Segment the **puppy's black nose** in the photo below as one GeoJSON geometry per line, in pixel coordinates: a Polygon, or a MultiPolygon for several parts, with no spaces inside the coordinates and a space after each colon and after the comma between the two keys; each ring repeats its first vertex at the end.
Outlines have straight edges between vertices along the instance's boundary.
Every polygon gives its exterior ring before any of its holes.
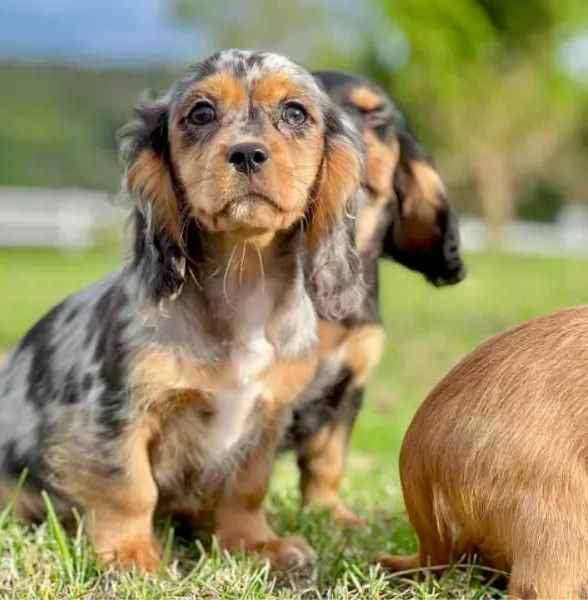
{"type": "Polygon", "coordinates": [[[270,154],[268,148],[260,144],[247,142],[234,145],[229,151],[227,157],[228,162],[234,166],[236,170],[249,176],[253,173],[261,169],[265,163],[269,160],[270,154]]]}

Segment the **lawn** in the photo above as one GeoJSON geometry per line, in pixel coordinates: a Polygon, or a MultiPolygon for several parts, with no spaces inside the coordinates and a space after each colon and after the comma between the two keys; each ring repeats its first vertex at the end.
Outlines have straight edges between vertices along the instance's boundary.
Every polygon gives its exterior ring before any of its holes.
{"type": "MultiPolygon", "coordinates": [[[[467,256],[470,275],[464,283],[454,288],[433,289],[419,276],[394,265],[382,264],[382,297],[388,341],[384,359],[370,386],[367,401],[354,433],[344,494],[349,503],[369,521],[368,529],[354,533],[334,525],[326,515],[309,515],[299,510],[296,489],[296,469],[288,456],[279,463],[269,503],[272,520],[279,533],[302,532],[321,555],[317,573],[291,573],[274,576],[266,567],[244,557],[226,558],[214,548],[204,551],[191,540],[172,540],[171,531],[162,523],[161,538],[168,541],[171,569],[154,579],[100,572],[92,561],[83,535],[64,540],[55,521],[36,528],[25,528],[6,514],[0,516],[0,598],[254,598],[281,597],[362,598],[404,598],[489,597],[491,590],[473,569],[418,583],[389,578],[374,565],[373,558],[378,551],[414,551],[415,540],[402,514],[402,502],[397,479],[397,458],[403,434],[418,403],[444,372],[485,337],[534,315],[588,301],[587,262],[494,255],[467,256]]],[[[0,352],[9,348],[40,314],[63,296],[108,271],[119,259],[115,254],[87,253],[66,256],[43,252],[0,252],[0,352]]]]}

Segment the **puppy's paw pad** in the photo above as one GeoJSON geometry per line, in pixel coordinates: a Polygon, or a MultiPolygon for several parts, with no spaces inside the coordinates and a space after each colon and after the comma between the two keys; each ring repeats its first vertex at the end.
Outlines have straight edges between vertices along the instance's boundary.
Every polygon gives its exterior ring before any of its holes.
{"type": "Polygon", "coordinates": [[[340,500],[325,502],[320,499],[316,499],[311,502],[309,506],[311,511],[316,511],[323,510],[330,514],[334,520],[343,526],[357,529],[361,529],[367,527],[367,522],[345,506],[340,500]]]}

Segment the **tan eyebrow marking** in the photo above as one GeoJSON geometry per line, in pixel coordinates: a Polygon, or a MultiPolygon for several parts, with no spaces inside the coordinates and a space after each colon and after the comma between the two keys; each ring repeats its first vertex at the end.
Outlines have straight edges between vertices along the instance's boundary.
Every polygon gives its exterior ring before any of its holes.
{"type": "Polygon", "coordinates": [[[270,73],[261,77],[254,90],[252,95],[253,101],[257,104],[268,106],[269,105],[275,105],[287,97],[303,99],[307,98],[308,94],[300,87],[293,82],[288,76],[280,73],[270,73]]]}
{"type": "Polygon", "coordinates": [[[370,112],[382,106],[383,102],[379,94],[365,86],[360,86],[353,89],[350,94],[349,97],[350,102],[363,111],[370,112]]]}
{"type": "Polygon", "coordinates": [[[225,71],[221,71],[213,74],[203,80],[196,85],[191,95],[200,95],[212,98],[218,102],[224,107],[230,110],[245,106],[247,103],[247,94],[243,84],[231,74],[225,71]]]}

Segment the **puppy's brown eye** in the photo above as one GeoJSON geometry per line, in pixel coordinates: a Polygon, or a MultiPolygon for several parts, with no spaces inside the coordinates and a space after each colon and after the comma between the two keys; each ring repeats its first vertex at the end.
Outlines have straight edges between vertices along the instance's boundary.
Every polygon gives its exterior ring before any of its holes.
{"type": "Polygon", "coordinates": [[[282,114],[282,119],[289,125],[293,127],[299,127],[303,125],[306,121],[308,117],[306,110],[302,105],[296,102],[288,102],[284,107],[282,114]]]}
{"type": "Polygon", "coordinates": [[[188,118],[191,123],[198,126],[202,126],[211,123],[216,117],[215,111],[212,105],[206,101],[200,101],[194,106],[189,114],[188,118]]]}

